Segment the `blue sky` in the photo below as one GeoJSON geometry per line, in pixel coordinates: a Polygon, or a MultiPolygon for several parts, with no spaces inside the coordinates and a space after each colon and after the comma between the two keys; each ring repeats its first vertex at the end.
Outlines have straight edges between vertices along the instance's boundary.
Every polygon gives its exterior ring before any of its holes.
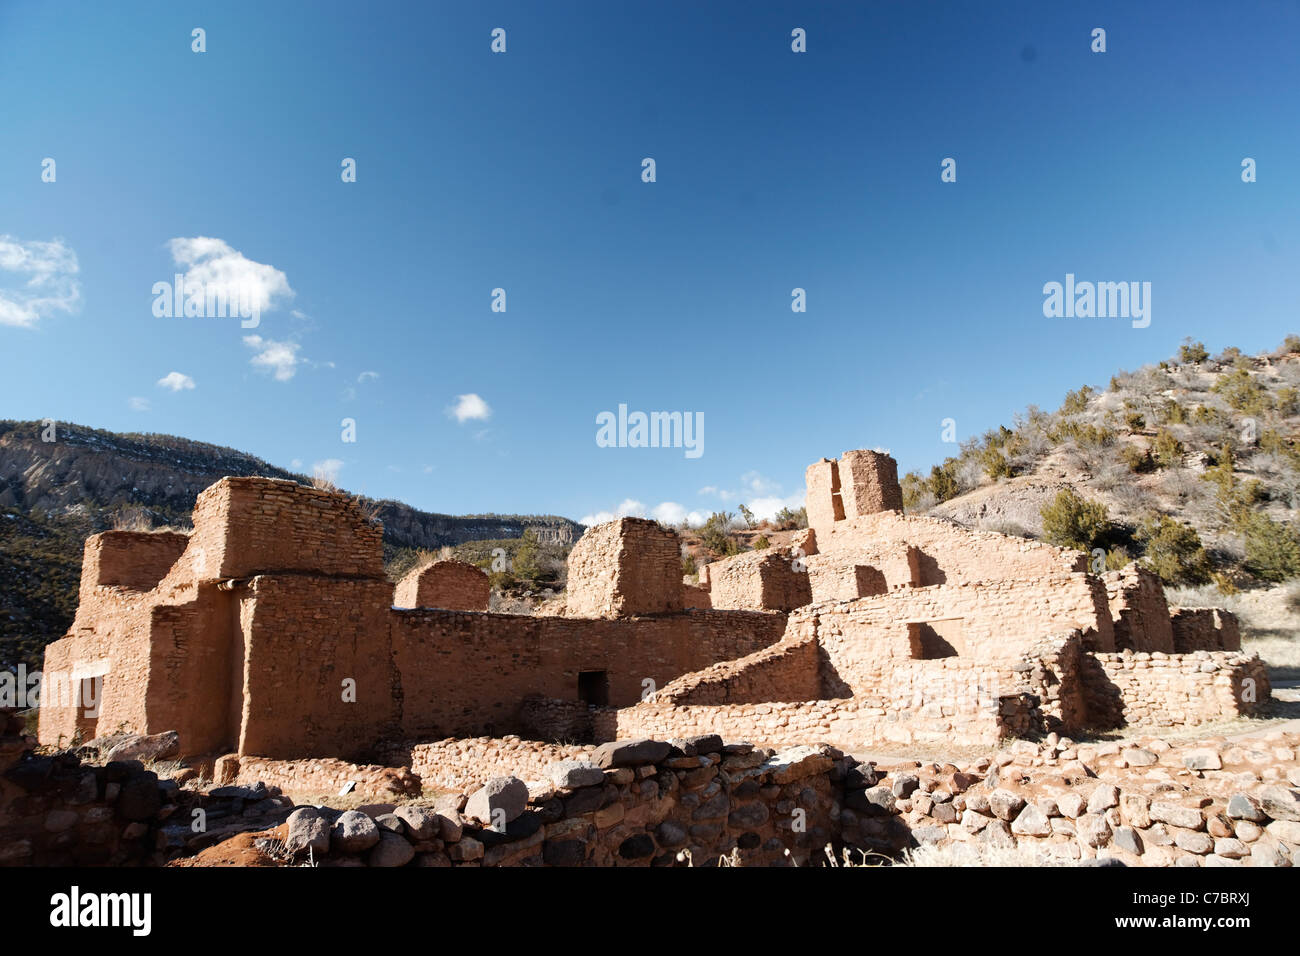
{"type": "Polygon", "coordinates": [[[1300,6],[1294,3],[549,3],[0,3],[0,417],[66,420],[116,430],[167,432],[235,447],[289,468],[336,467],[340,486],[442,512],[553,512],[581,518],[635,504],[666,517],[761,500],[761,510],[801,499],[804,466],[854,447],[888,447],[904,469],[927,467],[955,450],[941,441],[941,419],[955,418],[960,439],[1006,422],[1029,402],[1054,409],[1067,390],[1171,355],[1185,335],[1257,352],[1296,330],[1300,294],[1300,6]],[[155,317],[153,285],[193,268],[193,276],[242,276],[266,298],[257,329],[225,317],[155,317]],[[1070,273],[1082,280],[1151,282],[1151,325],[1138,330],[1125,318],[1045,319],[1042,286],[1070,273]],[[704,415],[704,451],[597,446],[596,415],[619,407],[704,415]],[[944,157],[957,160],[957,182],[939,181],[944,157]],[[1242,158],[1256,160],[1258,181],[1241,182],[1242,158]],[[807,53],[791,52],[793,28],[807,31],[807,53]],[[791,312],[793,288],[806,289],[807,312],[791,312]],[[506,30],[506,53],[491,52],[491,30],[506,30]],[[1091,52],[1093,28],[1106,29],[1106,53],[1091,52]],[[656,182],[642,183],[642,158],[656,160],[656,182]],[[506,312],[491,311],[492,289],[506,289],[506,312]],[[191,51],[193,28],[206,30],[206,53],[191,51]],[[343,158],[356,159],[356,182],[341,181],[343,158]],[[342,419],[356,420],[356,442],[343,442],[342,419]],[[42,182],[43,159],[55,159],[55,182],[42,182]]]}

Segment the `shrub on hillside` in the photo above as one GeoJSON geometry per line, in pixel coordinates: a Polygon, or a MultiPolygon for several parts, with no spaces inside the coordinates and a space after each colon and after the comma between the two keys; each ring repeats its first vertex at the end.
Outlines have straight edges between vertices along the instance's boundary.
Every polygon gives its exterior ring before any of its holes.
{"type": "Polygon", "coordinates": [[[1085,385],[1075,391],[1068,392],[1062,404],[1060,411],[1065,415],[1072,415],[1080,413],[1087,409],[1089,401],[1096,392],[1089,386],[1085,385]]]}
{"type": "Polygon", "coordinates": [[[1144,561],[1167,585],[1203,584],[1210,582],[1210,569],[1208,557],[1195,530],[1164,515],[1157,515],[1145,520],[1138,531],[1138,538],[1145,547],[1144,561]]]}
{"type": "Polygon", "coordinates": [[[1179,348],[1177,361],[1181,364],[1197,364],[1205,362],[1209,356],[1204,344],[1187,337],[1179,348]]]}
{"type": "Polygon", "coordinates": [[[993,445],[988,445],[977,455],[985,475],[989,478],[995,480],[1012,475],[1012,468],[1007,458],[999,448],[993,445]]]}
{"type": "Polygon", "coordinates": [[[1120,452],[1120,458],[1130,471],[1137,473],[1145,473],[1154,470],[1155,463],[1149,450],[1134,444],[1125,444],[1120,452]]]}
{"type": "Polygon", "coordinates": [[[717,556],[727,556],[739,553],[740,549],[739,544],[730,532],[735,517],[726,511],[713,513],[701,528],[699,534],[702,545],[717,556]]]}
{"type": "Polygon", "coordinates": [[[1225,401],[1235,410],[1250,416],[1261,416],[1273,409],[1273,401],[1264,385],[1246,369],[1238,367],[1231,372],[1221,376],[1211,387],[1211,391],[1222,396],[1225,401]]]}
{"type": "Polygon", "coordinates": [[[808,528],[806,505],[796,510],[792,510],[786,507],[781,508],[774,517],[773,524],[775,530],[792,530],[808,528]]]}
{"type": "Polygon", "coordinates": [[[1253,512],[1242,519],[1238,526],[1244,538],[1245,558],[1243,565],[1248,572],[1265,581],[1278,582],[1300,575],[1300,536],[1292,525],[1276,521],[1261,512],[1253,512]]]}
{"type": "Polygon", "coordinates": [[[1170,424],[1184,424],[1188,422],[1188,416],[1187,411],[1178,401],[1171,399],[1166,399],[1161,407],[1161,415],[1165,423],[1170,424]]]}
{"type": "Polygon", "coordinates": [[[1104,505],[1084,499],[1071,489],[1067,488],[1058,493],[1054,500],[1040,509],[1045,540],[1055,545],[1087,551],[1104,546],[1111,533],[1111,525],[1104,505]]]}
{"type": "Polygon", "coordinates": [[[1183,444],[1168,430],[1162,428],[1157,433],[1152,450],[1155,461],[1161,468],[1170,468],[1180,464],[1185,451],[1183,444]]]}

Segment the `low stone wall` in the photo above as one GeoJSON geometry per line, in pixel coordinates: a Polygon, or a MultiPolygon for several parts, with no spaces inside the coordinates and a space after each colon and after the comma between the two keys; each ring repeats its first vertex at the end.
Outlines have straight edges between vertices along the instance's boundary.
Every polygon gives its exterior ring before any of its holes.
{"type": "Polygon", "coordinates": [[[1238,651],[1203,651],[1173,655],[1125,651],[1117,654],[1083,655],[1082,677],[1089,718],[1093,726],[1189,726],[1256,713],[1259,703],[1271,695],[1267,667],[1255,654],[1238,651]]]}
{"type": "Polygon", "coordinates": [[[21,734],[21,722],[12,710],[0,708],[0,866],[108,866],[161,865],[180,854],[194,852],[239,832],[279,825],[289,814],[292,803],[267,786],[217,788],[206,792],[181,788],[181,780],[194,777],[194,770],[182,770],[176,779],[164,778],[135,759],[113,760],[101,765],[88,762],[81,755],[100,759],[96,746],[46,755],[33,752],[34,739],[21,734]]]}
{"type": "Polygon", "coordinates": [[[992,744],[1032,721],[1033,701],[1013,696],[980,702],[974,697],[968,704],[947,706],[934,701],[920,704],[923,711],[928,705],[931,710],[921,717],[910,713],[900,720],[900,711],[887,709],[883,700],[818,700],[795,703],[778,702],[708,706],[677,706],[661,703],[644,703],[628,709],[600,711],[595,720],[596,739],[609,740],[646,736],[669,738],[715,733],[730,739],[746,739],[769,746],[784,746],[798,741],[819,740],[844,749],[858,750],[881,743],[949,742],[960,745],[992,744]]]}
{"type": "Polygon", "coordinates": [[[680,705],[697,704],[751,703],[765,701],[807,701],[821,697],[818,644],[811,637],[796,635],[745,657],[720,663],[678,678],[659,690],[655,697],[656,701],[680,705]]]}
{"type": "Polygon", "coordinates": [[[409,769],[422,780],[426,797],[433,790],[452,790],[473,787],[492,777],[513,774],[527,780],[545,779],[555,764],[566,760],[583,759],[594,749],[594,745],[576,745],[554,744],[514,737],[500,738],[479,737],[475,738],[450,738],[437,742],[417,744],[409,747],[409,769]]]}
{"type": "Polygon", "coordinates": [[[553,779],[528,787],[516,777],[497,777],[473,794],[441,798],[431,806],[405,806],[373,816],[312,807],[299,809],[289,820],[286,847],[327,866],[714,866],[723,858],[738,865],[784,865],[818,863],[834,840],[839,798],[832,774],[842,754],[824,747],[801,747],[778,753],[742,743],[726,745],[716,736],[675,742],[625,741],[590,752],[588,761],[555,767],[553,779]]]}

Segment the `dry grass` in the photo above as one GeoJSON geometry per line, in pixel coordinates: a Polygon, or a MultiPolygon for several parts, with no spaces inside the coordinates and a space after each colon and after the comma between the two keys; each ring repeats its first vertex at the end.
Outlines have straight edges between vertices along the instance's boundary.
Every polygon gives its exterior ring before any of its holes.
{"type": "Polygon", "coordinates": [[[1077,861],[1055,856],[1026,845],[1019,845],[1013,848],[997,847],[982,843],[964,843],[952,842],[942,846],[927,845],[904,851],[903,855],[894,865],[906,867],[1063,867],[1077,865],[1077,861]]]}

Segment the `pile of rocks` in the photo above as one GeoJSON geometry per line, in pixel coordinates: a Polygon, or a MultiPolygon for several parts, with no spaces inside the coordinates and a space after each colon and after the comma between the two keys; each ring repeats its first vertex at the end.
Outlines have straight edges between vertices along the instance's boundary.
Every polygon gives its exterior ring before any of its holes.
{"type": "Polygon", "coordinates": [[[447,794],[430,805],[377,806],[343,812],[323,807],[296,809],[289,818],[286,848],[298,858],[345,866],[447,866],[714,865],[724,856],[746,865],[802,863],[819,856],[832,839],[833,818],[839,812],[830,773],[844,755],[827,747],[796,747],[777,753],[742,743],[725,745],[720,737],[709,735],[689,739],[620,741],[594,748],[586,759],[561,761],[550,768],[549,779],[528,783],[514,776],[495,777],[469,794],[447,794]]]}
{"type": "Polygon", "coordinates": [[[909,763],[888,768],[861,767],[849,772],[839,828],[845,843],[892,854],[914,845],[963,843],[1004,848],[1028,846],[1067,860],[1114,859],[1133,866],[1290,866],[1300,848],[1300,735],[1275,732],[1239,743],[1219,738],[1175,745],[1159,738],[1081,746],[1052,734],[1043,744],[1019,740],[1007,750],[965,766],[909,763]]]}
{"type": "Polygon", "coordinates": [[[201,849],[238,832],[276,825],[291,811],[291,802],[266,786],[221,788],[206,793],[183,789],[176,778],[163,778],[129,753],[149,759],[176,753],[175,733],[115,738],[92,742],[76,751],[41,756],[32,751],[33,740],[16,731],[14,713],[0,711],[0,724],[7,724],[0,756],[0,864],[49,866],[161,864],[172,858],[201,849]],[[82,758],[111,757],[103,764],[92,764],[82,758]]]}

